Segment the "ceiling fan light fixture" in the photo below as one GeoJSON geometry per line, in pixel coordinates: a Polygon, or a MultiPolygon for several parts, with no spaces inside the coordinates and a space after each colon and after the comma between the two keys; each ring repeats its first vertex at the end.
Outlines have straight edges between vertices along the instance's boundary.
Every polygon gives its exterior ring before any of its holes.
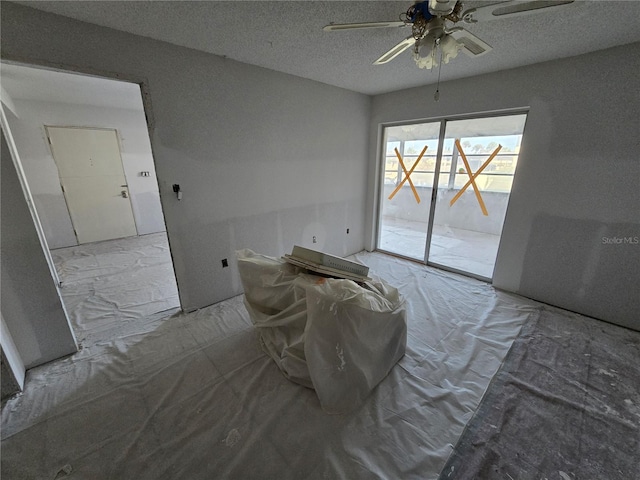
{"type": "Polygon", "coordinates": [[[413,57],[416,64],[419,68],[431,69],[437,64],[436,57],[436,52],[437,48],[435,36],[430,33],[424,37],[416,41],[416,47],[413,53],[413,57]]]}
{"type": "Polygon", "coordinates": [[[450,35],[446,35],[441,38],[440,45],[441,50],[442,48],[442,56],[444,64],[449,63],[449,61],[455,58],[464,46],[461,44],[450,35]]]}
{"type": "Polygon", "coordinates": [[[441,48],[441,58],[443,63],[448,63],[458,55],[463,46],[451,36],[447,34],[437,37],[430,33],[423,38],[417,41],[414,51],[414,60],[419,68],[431,69],[438,64],[437,49],[441,48]]]}

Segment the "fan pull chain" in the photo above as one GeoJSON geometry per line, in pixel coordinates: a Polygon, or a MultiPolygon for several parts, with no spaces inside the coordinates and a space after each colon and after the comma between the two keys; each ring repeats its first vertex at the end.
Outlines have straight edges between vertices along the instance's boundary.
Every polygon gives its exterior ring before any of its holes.
{"type": "Polygon", "coordinates": [[[436,90],[434,94],[434,101],[439,101],[440,94],[439,89],[442,62],[443,58],[443,51],[442,47],[438,41],[438,47],[440,51],[440,58],[438,68],[438,75],[437,86],[436,90]]]}

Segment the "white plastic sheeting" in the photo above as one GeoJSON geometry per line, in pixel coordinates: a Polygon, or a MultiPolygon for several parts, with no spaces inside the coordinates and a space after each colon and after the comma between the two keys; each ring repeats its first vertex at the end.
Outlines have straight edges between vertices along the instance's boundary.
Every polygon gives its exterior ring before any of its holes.
{"type": "Polygon", "coordinates": [[[287,378],[302,385],[315,389],[323,409],[329,413],[345,413],[359,406],[405,353],[407,328],[404,301],[397,290],[380,279],[373,279],[366,289],[352,281],[306,274],[305,270],[289,264],[282,260],[258,254],[246,249],[237,252],[238,266],[245,293],[245,304],[255,325],[260,331],[263,348],[273,358],[287,378]]]}
{"type": "Polygon", "coordinates": [[[136,325],[139,320],[155,313],[177,308],[180,304],[166,234],[163,232],[141,236],[125,238],[54,250],[52,255],[62,283],[61,291],[66,309],[78,338],[81,343],[89,337],[96,339],[116,338],[126,329],[136,325]]]}
{"type": "MultiPolygon", "coordinates": [[[[6,402],[2,410],[2,475],[7,478],[53,478],[68,464],[74,469],[68,478],[125,478],[148,479],[168,478],[391,479],[435,479],[521,327],[539,309],[532,302],[498,291],[483,283],[380,254],[363,253],[354,257],[398,289],[406,300],[408,335],[406,354],[357,410],[341,415],[329,415],[322,410],[316,392],[286,380],[270,357],[261,350],[257,335],[240,296],[192,313],[162,318],[150,316],[138,320],[116,338],[89,336],[81,352],[29,371],[25,393],[6,402]]],[[[92,311],[86,307],[81,324],[90,324],[92,311]]],[[[95,312],[99,319],[106,316],[102,309],[95,312]]],[[[95,275],[103,274],[96,265],[95,275]]]]}

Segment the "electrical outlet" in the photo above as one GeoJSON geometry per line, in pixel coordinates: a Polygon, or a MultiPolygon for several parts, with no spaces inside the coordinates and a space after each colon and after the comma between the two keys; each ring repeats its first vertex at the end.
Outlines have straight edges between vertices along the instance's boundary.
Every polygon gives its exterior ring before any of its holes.
{"type": "Polygon", "coordinates": [[[349,234],[350,233],[350,229],[348,228],[347,227],[346,233],[349,234]]]}
{"type": "Polygon", "coordinates": [[[222,259],[221,264],[222,262],[222,267],[224,268],[228,267],[228,260],[225,258],[226,259],[222,259]]]}
{"type": "Polygon", "coordinates": [[[312,238],[313,243],[317,243],[316,236],[313,236],[313,240],[312,238]]]}

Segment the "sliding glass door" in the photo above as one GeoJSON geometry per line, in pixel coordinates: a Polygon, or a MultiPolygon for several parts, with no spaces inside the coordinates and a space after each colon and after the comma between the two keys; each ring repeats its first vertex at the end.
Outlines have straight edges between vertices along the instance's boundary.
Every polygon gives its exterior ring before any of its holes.
{"type": "Polygon", "coordinates": [[[447,269],[490,280],[492,276],[527,114],[490,116],[385,127],[383,143],[384,151],[384,186],[381,193],[378,240],[378,249],[447,269]]]}
{"type": "Polygon", "coordinates": [[[385,128],[384,153],[384,169],[380,210],[378,248],[388,252],[423,261],[425,257],[425,248],[430,217],[430,206],[441,126],[440,122],[425,123],[390,127],[385,128]]]}

